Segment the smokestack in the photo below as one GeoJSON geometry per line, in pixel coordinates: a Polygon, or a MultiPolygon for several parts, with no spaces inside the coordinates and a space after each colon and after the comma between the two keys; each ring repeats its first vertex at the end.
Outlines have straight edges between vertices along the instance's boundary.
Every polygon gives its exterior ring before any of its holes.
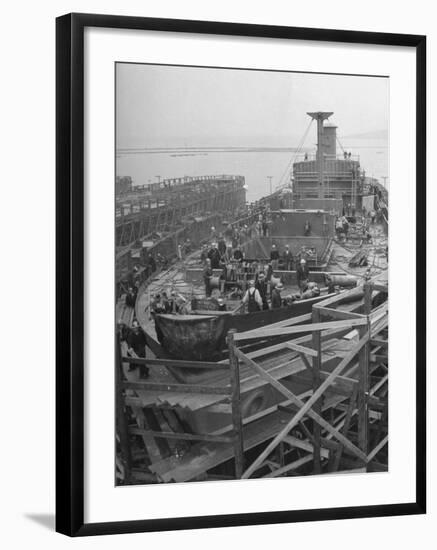
{"type": "Polygon", "coordinates": [[[323,151],[326,156],[336,158],[336,132],[337,126],[330,124],[326,124],[323,128],[323,151]]]}

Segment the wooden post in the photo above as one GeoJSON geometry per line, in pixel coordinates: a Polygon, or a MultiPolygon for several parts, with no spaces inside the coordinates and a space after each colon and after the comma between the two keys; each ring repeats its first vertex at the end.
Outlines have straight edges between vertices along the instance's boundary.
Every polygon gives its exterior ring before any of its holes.
{"type": "MultiPolygon", "coordinates": [[[[369,386],[369,345],[368,342],[359,352],[358,386],[358,446],[367,456],[368,452],[368,408],[369,386]]],[[[368,331],[370,331],[370,322],[367,326],[359,327],[359,339],[363,338],[368,331]]]]}
{"type": "Polygon", "coordinates": [[[230,372],[230,378],[232,391],[231,398],[232,419],[234,434],[235,473],[236,479],[241,479],[244,469],[243,427],[242,426],[240,395],[240,384],[239,361],[235,353],[234,347],[235,345],[234,339],[235,329],[231,329],[228,333],[228,341],[230,372]]]}
{"type": "Polygon", "coordinates": [[[129,482],[131,474],[132,461],[127,420],[124,405],[124,397],[122,391],[122,373],[121,346],[119,333],[117,334],[116,341],[116,367],[117,371],[116,376],[116,402],[117,420],[116,424],[117,428],[117,432],[120,440],[121,456],[122,461],[125,472],[125,482],[129,482]]]}
{"type": "MultiPolygon", "coordinates": [[[[369,368],[370,346],[368,342],[362,349],[359,355],[359,374],[358,397],[358,447],[368,455],[368,440],[369,436],[368,415],[369,379],[369,368]]],[[[373,288],[371,283],[367,282],[363,285],[364,291],[364,314],[367,315],[367,327],[360,327],[359,332],[360,338],[363,337],[366,331],[370,333],[371,328],[369,314],[370,316],[372,305],[372,292],[373,288]]]]}
{"type": "Polygon", "coordinates": [[[364,291],[364,313],[365,315],[369,315],[371,311],[372,305],[372,285],[367,282],[363,285],[364,291]]]}
{"type": "MultiPolygon", "coordinates": [[[[313,357],[312,361],[313,371],[313,391],[316,392],[320,385],[321,381],[320,371],[321,367],[321,331],[314,331],[312,335],[312,340],[313,348],[317,353],[317,355],[313,357]]],[[[319,423],[313,421],[314,452],[313,450],[314,460],[314,473],[317,474],[321,473],[321,459],[320,450],[321,428],[319,423]]],[[[321,415],[322,411],[322,397],[314,404],[313,409],[316,414],[321,415]]],[[[312,317],[312,322],[316,323],[320,322],[320,313],[317,308],[313,308],[312,317]]]]}

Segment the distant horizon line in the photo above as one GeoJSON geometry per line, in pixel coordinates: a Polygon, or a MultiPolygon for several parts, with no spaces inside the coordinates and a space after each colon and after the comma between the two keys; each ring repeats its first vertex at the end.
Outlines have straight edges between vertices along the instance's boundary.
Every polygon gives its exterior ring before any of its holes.
{"type": "MultiPolygon", "coordinates": [[[[308,147],[272,146],[214,146],[204,147],[200,146],[170,147],[124,147],[116,148],[116,154],[137,154],[142,153],[146,154],[176,152],[188,152],[192,153],[197,152],[278,152],[295,152],[302,151],[303,153],[312,151],[316,149],[316,146],[308,147]]],[[[380,145],[360,145],[359,148],[374,148],[385,149],[389,147],[387,145],[378,144],[380,145]]],[[[345,144],[343,148],[355,148],[355,146],[345,144]]]]}

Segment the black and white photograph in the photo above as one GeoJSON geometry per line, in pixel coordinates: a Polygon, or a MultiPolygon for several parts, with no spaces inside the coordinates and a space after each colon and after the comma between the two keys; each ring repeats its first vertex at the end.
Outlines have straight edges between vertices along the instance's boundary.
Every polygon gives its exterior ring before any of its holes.
{"type": "Polygon", "coordinates": [[[379,472],[389,471],[388,387],[389,147],[389,78],[383,75],[332,74],[116,62],[115,71],[115,265],[116,401],[115,484],[128,485],[379,472]]]}

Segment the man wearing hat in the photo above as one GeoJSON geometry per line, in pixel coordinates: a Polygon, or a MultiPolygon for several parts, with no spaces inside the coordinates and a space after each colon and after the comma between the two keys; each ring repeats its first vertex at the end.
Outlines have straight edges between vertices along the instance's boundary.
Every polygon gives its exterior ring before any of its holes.
{"type": "Polygon", "coordinates": [[[283,257],[284,269],[289,271],[292,270],[293,256],[288,244],[287,244],[283,253],[283,257]]]}
{"type": "MultiPolygon", "coordinates": [[[[132,329],[130,333],[127,338],[128,349],[129,353],[134,354],[141,358],[145,358],[146,352],[146,337],[137,320],[134,320],[132,324],[132,329]]],[[[134,370],[139,367],[139,373],[141,378],[147,378],[149,375],[149,370],[144,364],[140,364],[130,363],[130,370],[134,370]]]]}
{"type": "Polygon", "coordinates": [[[212,269],[219,269],[220,267],[220,260],[221,258],[220,253],[217,247],[217,243],[213,242],[215,243],[212,243],[212,246],[208,253],[208,257],[211,261],[211,265],[212,269]]]}
{"type": "Polygon", "coordinates": [[[267,310],[269,309],[268,300],[267,302],[268,287],[265,275],[262,271],[261,273],[258,274],[257,283],[256,281],[255,287],[258,291],[261,297],[262,301],[262,308],[263,310],[267,310]]]}
{"type": "Polygon", "coordinates": [[[242,302],[248,306],[248,312],[250,313],[262,310],[263,302],[259,292],[255,287],[255,283],[252,279],[249,283],[249,287],[246,292],[243,298],[242,302]]]}
{"type": "Polygon", "coordinates": [[[272,292],[272,300],[271,298],[272,309],[276,309],[282,307],[282,303],[281,290],[283,289],[283,285],[280,281],[275,287],[272,292]]]}
{"type": "Polygon", "coordinates": [[[296,274],[297,281],[301,294],[304,292],[307,286],[309,278],[309,270],[305,259],[303,257],[300,261],[300,265],[297,267],[296,274]]]}
{"type": "Polygon", "coordinates": [[[211,295],[211,284],[210,284],[212,276],[213,276],[213,272],[211,264],[211,261],[208,257],[206,260],[205,266],[203,270],[203,278],[205,286],[205,293],[206,297],[210,297],[211,295]]]}

